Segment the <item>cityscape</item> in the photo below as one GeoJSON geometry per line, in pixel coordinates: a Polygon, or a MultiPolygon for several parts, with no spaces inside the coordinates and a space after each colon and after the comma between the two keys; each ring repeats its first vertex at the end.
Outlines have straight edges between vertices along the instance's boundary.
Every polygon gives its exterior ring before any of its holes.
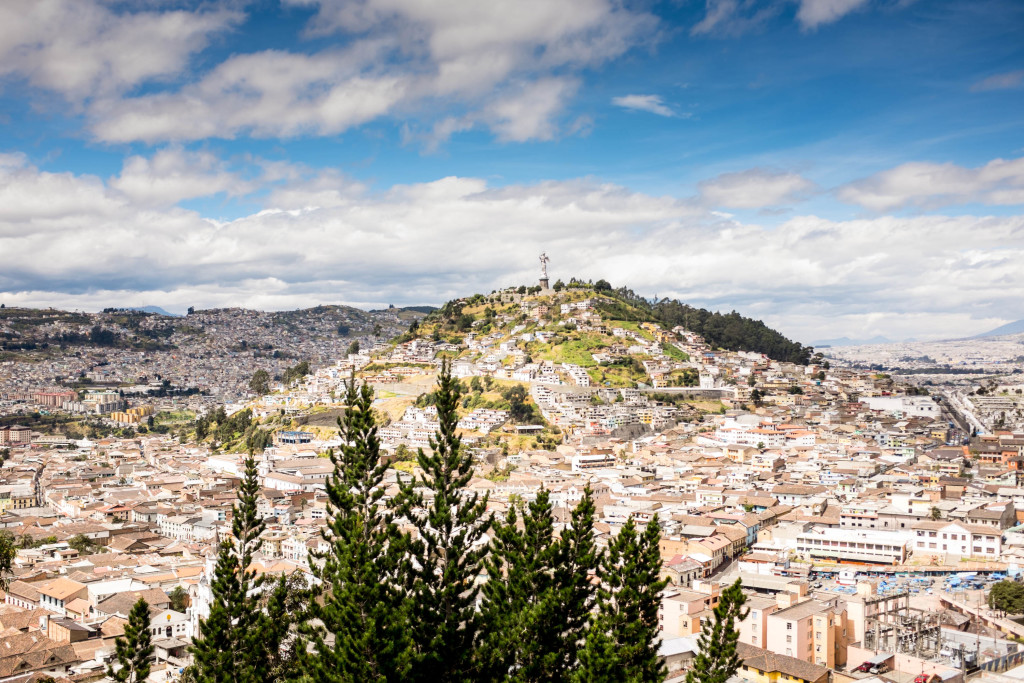
{"type": "Polygon", "coordinates": [[[1024,122],[1024,6],[1011,0],[707,0],[701,3],[276,0],[270,2],[10,0],[0,10],[0,683],[253,683],[494,681],[588,683],[1011,683],[1024,680],[1024,122]]]}

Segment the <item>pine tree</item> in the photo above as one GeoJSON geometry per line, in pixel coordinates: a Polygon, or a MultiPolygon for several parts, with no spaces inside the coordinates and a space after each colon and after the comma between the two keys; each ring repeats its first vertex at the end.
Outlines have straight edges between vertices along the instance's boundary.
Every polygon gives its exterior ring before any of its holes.
{"type": "Polygon", "coordinates": [[[289,681],[299,679],[301,675],[298,646],[301,642],[292,626],[297,622],[301,622],[307,614],[307,605],[311,594],[304,575],[300,572],[296,572],[287,577],[281,575],[267,595],[259,631],[267,659],[268,681],[289,681]]]}
{"type": "Polygon", "coordinates": [[[579,656],[596,598],[596,589],[591,576],[598,568],[602,555],[597,547],[594,537],[594,526],[596,511],[591,490],[588,485],[580,502],[573,510],[571,522],[562,532],[558,545],[556,561],[554,569],[555,599],[559,607],[551,613],[551,618],[559,623],[560,642],[557,648],[561,657],[552,670],[553,681],[568,681],[579,664],[579,656]]]}
{"type": "Polygon", "coordinates": [[[703,623],[698,642],[699,653],[695,656],[692,669],[687,673],[686,683],[724,683],[738,671],[742,663],[737,651],[739,632],[735,622],[744,620],[749,612],[744,606],[746,598],[742,591],[741,580],[737,579],[733,584],[721,592],[718,603],[714,610],[714,619],[703,623]]]}
{"type": "Polygon", "coordinates": [[[115,640],[117,669],[112,665],[108,666],[107,675],[119,683],[142,683],[149,677],[154,649],[151,641],[149,604],[141,597],[135,604],[129,614],[127,623],[124,628],[124,634],[115,640]]]}
{"type": "Polygon", "coordinates": [[[607,552],[602,559],[599,572],[602,585],[598,592],[598,610],[587,633],[586,643],[580,655],[580,667],[576,670],[574,681],[597,683],[618,681],[635,683],[664,681],[667,672],[658,657],[658,612],[661,592],[667,583],[659,578],[661,560],[658,545],[660,533],[656,514],[642,534],[638,535],[634,522],[630,518],[609,545],[607,552]]]}
{"type": "Polygon", "coordinates": [[[463,449],[456,431],[458,419],[456,412],[460,396],[459,381],[451,376],[450,364],[443,362],[435,391],[439,430],[430,441],[432,452],[428,455],[420,448],[417,461],[425,475],[402,482],[399,509],[415,529],[418,536],[410,542],[411,560],[405,563],[410,607],[410,632],[413,640],[414,658],[410,679],[441,683],[479,679],[481,666],[477,654],[481,633],[481,617],[474,606],[480,589],[475,583],[487,552],[485,536],[491,524],[491,517],[486,513],[487,500],[464,490],[472,475],[471,454],[463,449]],[[428,500],[420,487],[433,495],[428,500]]]}
{"type": "Polygon", "coordinates": [[[593,503],[588,489],[582,502],[573,512],[573,521],[557,541],[553,536],[553,520],[548,490],[541,490],[535,501],[526,506],[520,530],[515,507],[510,509],[504,522],[496,524],[489,558],[485,561],[490,579],[483,586],[483,615],[487,627],[482,652],[492,680],[566,682],[576,664],[577,651],[592,606],[594,589],[588,579],[588,572],[595,568],[598,555],[593,537],[593,503]]]}
{"type": "Polygon", "coordinates": [[[260,536],[265,526],[257,511],[259,488],[255,460],[251,451],[245,462],[245,473],[238,492],[238,501],[233,507],[232,530],[233,539],[224,539],[220,544],[212,582],[213,599],[208,617],[200,623],[199,634],[193,641],[191,649],[194,660],[190,673],[198,683],[261,683],[268,680],[268,654],[262,632],[266,617],[259,608],[256,593],[262,585],[250,567],[261,544],[260,536]]]}
{"type": "Polygon", "coordinates": [[[404,545],[389,510],[382,504],[384,489],[382,485],[387,466],[380,458],[380,444],[372,406],[374,393],[366,384],[357,392],[353,376],[347,387],[345,414],[339,423],[343,446],[329,454],[336,470],[327,483],[330,515],[324,537],[332,545],[317,573],[327,586],[322,605],[313,602],[310,615],[322,621],[323,629],[306,629],[312,643],[312,654],[303,658],[304,674],[314,681],[340,681],[365,682],[403,680],[408,674],[410,651],[403,593],[397,590],[397,576],[404,545]],[[333,644],[328,643],[327,634],[333,634],[333,644]]]}
{"type": "Polygon", "coordinates": [[[492,672],[491,677],[513,681],[549,681],[554,657],[549,648],[557,645],[559,634],[550,630],[555,621],[549,619],[549,611],[553,607],[552,572],[556,551],[553,539],[553,521],[548,491],[542,489],[534,501],[524,508],[520,530],[515,506],[510,507],[504,522],[494,524],[490,555],[484,562],[490,579],[482,587],[485,630],[481,652],[492,672]]]}

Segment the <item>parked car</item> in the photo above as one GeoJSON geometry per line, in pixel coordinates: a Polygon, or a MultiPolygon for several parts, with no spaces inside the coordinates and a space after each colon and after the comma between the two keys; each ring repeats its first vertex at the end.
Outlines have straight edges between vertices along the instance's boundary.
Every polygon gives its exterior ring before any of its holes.
{"type": "Polygon", "coordinates": [[[872,667],[872,663],[869,661],[867,661],[856,667],[855,671],[867,673],[872,667]]]}

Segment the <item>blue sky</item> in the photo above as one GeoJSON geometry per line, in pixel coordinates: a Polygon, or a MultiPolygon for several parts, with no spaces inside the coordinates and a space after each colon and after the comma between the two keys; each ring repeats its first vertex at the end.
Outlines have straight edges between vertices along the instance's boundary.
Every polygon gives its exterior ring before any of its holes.
{"type": "Polygon", "coordinates": [[[12,0],[0,6],[0,221],[0,251],[11,266],[0,274],[0,301],[93,309],[114,305],[298,307],[323,303],[429,303],[536,278],[536,254],[548,251],[554,276],[602,277],[646,293],[754,315],[805,342],[836,336],[943,338],[975,333],[1024,316],[1024,40],[1024,3],[1010,1],[802,0],[544,1],[302,0],[209,3],[168,0],[12,0]]]}

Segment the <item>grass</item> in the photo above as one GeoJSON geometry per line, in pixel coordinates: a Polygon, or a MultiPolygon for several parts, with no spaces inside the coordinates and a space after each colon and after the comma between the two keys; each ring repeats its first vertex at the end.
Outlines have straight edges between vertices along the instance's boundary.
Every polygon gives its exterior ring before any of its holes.
{"type": "Polygon", "coordinates": [[[628,368],[620,366],[602,366],[600,367],[592,367],[587,369],[593,384],[600,386],[607,386],[615,388],[626,388],[635,387],[637,382],[646,380],[646,375],[637,373],[628,368]]]}
{"type": "Polygon", "coordinates": [[[586,367],[592,367],[598,364],[593,358],[592,352],[609,346],[610,342],[605,335],[593,333],[582,333],[576,339],[572,339],[558,345],[552,346],[537,344],[538,348],[534,352],[535,357],[556,362],[569,363],[586,367]],[[546,350],[541,348],[547,346],[546,350]]]}
{"type": "Polygon", "coordinates": [[[611,328],[618,327],[638,333],[640,336],[649,341],[655,341],[655,336],[645,329],[640,328],[639,323],[630,321],[609,320],[606,324],[611,328]]]}
{"type": "Polygon", "coordinates": [[[673,359],[682,362],[690,361],[690,356],[686,353],[671,344],[663,344],[663,350],[664,354],[673,359]]]}

